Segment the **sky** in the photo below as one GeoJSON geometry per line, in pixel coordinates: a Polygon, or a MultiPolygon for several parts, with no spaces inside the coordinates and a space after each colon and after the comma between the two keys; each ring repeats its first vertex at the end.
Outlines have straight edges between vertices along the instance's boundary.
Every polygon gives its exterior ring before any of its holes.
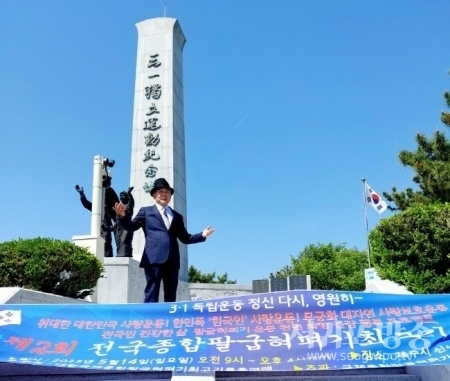
{"type": "MultiPolygon", "coordinates": [[[[362,177],[377,193],[413,186],[411,169],[401,166],[397,156],[402,149],[414,150],[416,132],[430,136],[436,129],[446,131],[440,120],[441,110],[447,110],[442,94],[450,88],[450,3],[446,0],[349,1],[301,0],[102,0],[0,0],[0,176],[2,197],[0,242],[23,238],[46,237],[71,241],[73,236],[90,234],[90,214],[81,205],[74,185],[81,184],[91,198],[94,156],[99,155],[114,159],[113,186],[117,193],[130,187],[130,165],[137,41],[136,24],[147,19],[164,16],[178,19],[187,41],[183,52],[187,195],[187,229],[194,234],[211,224],[217,231],[204,243],[189,246],[189,263],[204,273],[228,274],[228,278],[246,286],[286,266],[308,245],[331,244],[367,251],[367,236],[362,177]]],[[[369,232],[380,220],[392,216],[389,210],[380,215],[368,207],[369,232]]]]}

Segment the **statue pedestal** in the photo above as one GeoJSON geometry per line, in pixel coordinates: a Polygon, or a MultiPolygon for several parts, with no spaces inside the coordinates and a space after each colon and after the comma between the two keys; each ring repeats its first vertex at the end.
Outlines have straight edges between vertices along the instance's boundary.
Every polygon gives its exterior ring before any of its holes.
{"type": "MultiPolygon", "coordinates": [[[[146,284],[144,269],[139,267],[139,262],[132,258],[126,257],[111,257],[103,259],[105,271],[102,278],[100,278],[97,284],[97,298],[96,302],[100,304],[142,303],[144,299],[144,291],[146,284]]],[[[177,292],[177,301],[186,301],[190,300],[189,284],[185,282],[179,281],[177,292]]],[[[161,290],[159,298],[160,302],[164,301],[163,290],[163,284],[161,284],[161,290]]]]}
{"type": "Polygon", "coordinates": [[[102,261],[104,256],[104,245],[105,241],[101,236],[93,235],[82,235],[78,236],[72,236],[72,240],[75,245],[88,249],[91,253],[95,254],[98,259],[102,261]]]}
{"type": "MultiPolygon", "coordinates": [[[[81,235],[79,236],[73,236],[72,240],[75,245],[85,248],[90,252],[95,255],[102,262],[104,255],[104,245],[105,241],[101,236],[97,235],[81,235]]],[[[86,298],[87,301],[97,302],[98,291],[96,286],[93,293],[90,297],[86,298]]]]}
{"type": "MultiPolygon", "coordinates": [[[[91,297],[91,301],[96,303],[105,304],[142,303],[144,299],[144,291],[146,284],[144,269],[139,267],[139,262],[133,258],[127,257],[104,257],[104,240],[101,236],[85,235],[72,237],[73,243],[78,246],[86,248],[92,253],[96,255],[99,260],[103,262],[105,271],[102,276],[98,281],[96,289],[91,297]]],[[[189,283],[181,281],[179,281],[177,292],[177,301],[187,301],[191,300],[190,296],[189,283]]],[[[159,298],[160,302],[164,301],[163,290],[163,284],[161,284],[161,290],[159,298]]]]}
{"type": "Polygon", "coordinates": [[[97,303],[102,304],[142,303],[144,295],[144,289],[146,284],[144,270],[139,267],[139,262],[130,257],[111,257],[103,259],[105,271],[102,278],[99,279],[97,284],[98,294],[97,303]]]}

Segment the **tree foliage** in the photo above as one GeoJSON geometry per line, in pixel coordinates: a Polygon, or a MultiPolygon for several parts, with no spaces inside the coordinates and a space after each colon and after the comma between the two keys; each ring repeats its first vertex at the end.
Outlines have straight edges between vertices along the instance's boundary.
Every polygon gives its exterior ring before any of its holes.
{"type": "MultiPolygon", "coordinates": [[[[409,167],[414,171],[413,181],[418,185],[418,190],[414,190],[410,187],[403,191],[398,191],[396,187],[392,187],[392,193],[385,192],[383,193],[387,200],[394,203],[395,207],[388,207],[392,210],[398,210],[402,211],[415,204],[429,204],[437,202],[450,202],[450,143],[447,139],[444,132],[438,130],[429,138],[422,134],[418,133],[415,138],[418,147],[414,151],[402,150],[399,154],[399,160],[404,166],[409,167]]],[[[441,120],[445,126],[450,127],[450,113],[446,112],[441,112],[441,120]]],[[[444,98],[448,107],[450,107],[450,92],[444,92],[444,98]]]]}
{"type": "Polygon", "coordinates": [[[450,204],[440,204],[436,203],[427,205],[415,205],[408,208],[404,211],[387,219],[381,220],[377,227],[370,232],[369,237],[371,245],[371,255],[381,278],[386,278],[403,285],[414,293],[450,293],[450,204]]]}
{"type": "Polygon", "coordinates": [[[328,290],[361,291],[365,289],[365,276],[364,272],[367,265],[367,253],[354,249],[347,249],[344,244],[338,245],[328,244],[309,245],[296,257],[291,257],[291,265],[288,265],[279,270],[274,274],[270,274],[270,277],[287,277],[291,275],[311,275],[311,289],[328,290]]]}
{"type": "Polygon", "coordinates": [[[103,264],[92,254],[85,249],[70,242],[38,237],[33,239],[22,239],[0,243],[0,287],[20,287],[73,298],[84,298],[92,293],[103,271],[103,264]]]}
{"type": "Polygon", "coordinates": [[[236,280],[229,280],[226,272],[222,275],[216,277],[216,272],[208,273],[203,273],[191,265],[188,270],[189,282],[192,283],[204,283],[227,284],[236,284],[236,280]]]}
{"type": "MultiPolygon", "coordinates": [[[[418,293],[441,293],[450,291],[449,265],[450,239],[449,229],[450,217],[450,143],[443,132],[438,130],[429,138],[422,134],[416,134],[417,147],[414,151],[402,150],[399,154],[400,162],[414,171],[413,182],[417,185],[415,190],[408,188],[403,191],[399,191],[393,186],[391,194],[384,192],[386,199],[396,204],[389,209],[401,211],[397,215],[381,220],[378,226],[370,233],[369,238],[372,251],[372,259],[380,277],[389,279],[403,285],[413,292],[418,293]]],[[[445,126],[450,127],[450,112],[441,112],[441,120],[445,126]]],[[[448,107],[450,107],[450,92],[444,92],[444,98],[448,107]]]]}

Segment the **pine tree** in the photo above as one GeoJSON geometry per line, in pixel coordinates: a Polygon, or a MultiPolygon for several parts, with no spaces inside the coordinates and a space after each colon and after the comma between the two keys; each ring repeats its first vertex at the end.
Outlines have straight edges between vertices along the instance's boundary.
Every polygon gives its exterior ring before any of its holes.
{"type": "MultiPolygon", "coordinates": [[[[430,204],[438,202],[450,202],[450,142],[446,137],[444,132],[436,131],[431,138],[427,138],[425,135],[418,133],[415,139],[418,146],[415,151],[402,150],[399,154],[399,160],[403,165],[411,168],[416,173],[413,177],[413,181],[418,184],[419,190],[415,190],[408,188],[404,191],[398,191],[396,187],[392,187],[392,193],[383,192],[387,200],[395,203],[395,207],[388,206],[392,210],[398,210],[402,211],[415,204],[430,204]]],[[[446,112],[441,112],[441,121],[448,127],[450,127],[450,113],[446,112]]],[[[444,98],[448,107],[450,108],[450,94],[448,91],[444,93],[444,98]]]]}

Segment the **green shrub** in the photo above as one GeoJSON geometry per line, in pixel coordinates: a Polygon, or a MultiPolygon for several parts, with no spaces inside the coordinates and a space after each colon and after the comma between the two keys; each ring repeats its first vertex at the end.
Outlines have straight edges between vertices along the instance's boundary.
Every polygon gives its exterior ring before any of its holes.
{"type": "Polygon", "coordinates": [[[404,211],[389,218],[381,220],[379,224],[369,235],[373,264],[381,278],[391,280],[403,285],[414,293],[422,294],[445,293],[450,293],[450,203],[438,204],[415,205],[408,208],[404,211]]]}
{"type": "Polygon", "coordinates": [[[84,298],[92,294],[99,278],[104,270],[102,262],[87,250],[68,241],[64,241],[40,237],[32,239],[22,239],[0,243],[0,287],[20,287],[73,298],[84,298]]]}
{"type": "Polygon", "coordinates": [[[291,264],[283,267],[274,274],[270,274],[270,278],[287,277],[293,275],[302,275],[307,274],[311,276],[311,289],[320,290],[361,291],[365,289],[365,275],[364,270],[367,265],[367,253],[353,248],[347,248],[345,244],[322,244],[318,243],[317,245],[311,244],[307,245],[297,257],[291,256],[291,264]]]}

